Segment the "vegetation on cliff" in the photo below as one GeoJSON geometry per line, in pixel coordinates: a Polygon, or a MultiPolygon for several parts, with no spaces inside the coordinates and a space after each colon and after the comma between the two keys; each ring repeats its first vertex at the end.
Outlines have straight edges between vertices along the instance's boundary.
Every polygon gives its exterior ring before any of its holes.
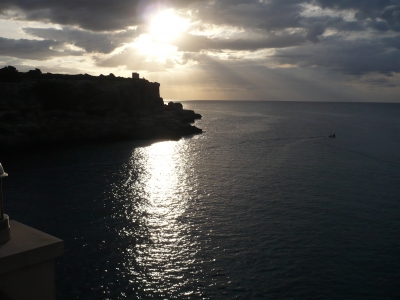
{"type": "Polygon", "coordinates": [[[159,83],[152,83],[145,79],[140,79],[136,73],[130,78],[116,77],[112,74],[105,76],[49,74],[44,74],[38,69],[23,73],[10,66],[0,69],[0,152],[28,145],[38,146],[52,144],[61,144],[78,142],[129,139],[178,139],[185,135],[201,133],[202,130],[190,124],[202,117],[190,110],[184,110],[181,103],[170,103],[166,106],[159,94],[159,83]]]}

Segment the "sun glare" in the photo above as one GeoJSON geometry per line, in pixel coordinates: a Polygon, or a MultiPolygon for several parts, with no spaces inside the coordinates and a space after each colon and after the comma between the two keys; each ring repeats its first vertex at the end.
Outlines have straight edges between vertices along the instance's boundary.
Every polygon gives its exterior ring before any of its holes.
{"type": "Polygon", "coordinates": [[[156,40],[160,42],[167,42],[172,40],[178,36],[183,32],[189,27],[190,21],[186,19],[182,18],[178,16],[171,10],[166,10],[159,13],[152,18],[150,25],[150,33],[152,37],[156,40]]]}
{"type": "Polygon", "coordinates": [[[160,61],[164,61],[176,51],[176,47],[167,44],[163,44],[154,42],[152,38],[150,36],[146,35],[142,35],[137,39],[135,44],[139,51],[144,54],[148,57],[152,58],[156,58],[160,61]]]}

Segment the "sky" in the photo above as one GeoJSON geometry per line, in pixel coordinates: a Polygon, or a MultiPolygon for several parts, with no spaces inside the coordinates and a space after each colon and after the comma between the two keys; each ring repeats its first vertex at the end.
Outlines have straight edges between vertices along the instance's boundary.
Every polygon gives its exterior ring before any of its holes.
{"type": "Polygon", "coordinates": [[[75,74],[107,75],[111,73],[117,76],[130,77],[132,72],[137,72],[149,81],[161,83],[161,95],[164,99],[193,100],[349,101],[400,102],[400,0],[167,0],[0,0],[0,67],[11,65],[22,71],[38,68],[43,72],[75,74]]]}

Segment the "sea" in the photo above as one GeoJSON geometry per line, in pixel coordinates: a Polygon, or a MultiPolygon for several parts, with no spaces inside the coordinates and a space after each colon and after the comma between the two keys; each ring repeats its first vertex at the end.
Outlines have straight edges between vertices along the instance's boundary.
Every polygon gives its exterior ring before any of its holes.
{"type": "Polygon", "coordinates": [[[237,101],[183,101],[184,108],[194,110],[204,116],[194,124],[203,129],[203,134],[186,137],[178,141],[129,141],[103,144],[71,145],[64,148],[25,152],[0,158],[8,177],[3,179],[4,211],[13,219],[64,240],[66,252],[55,260],[57,299],[361,299],[400,299],[400,103],[344,103],[237,101]]]}

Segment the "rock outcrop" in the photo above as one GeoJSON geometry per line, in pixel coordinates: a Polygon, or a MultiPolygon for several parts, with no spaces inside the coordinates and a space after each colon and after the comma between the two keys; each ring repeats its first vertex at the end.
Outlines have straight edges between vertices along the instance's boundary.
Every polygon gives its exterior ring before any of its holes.
{"type": "Polygon", "coordinates": [[[9,66],[0,70],[0,152],[18,149],[25,146],[39,146],[51,144],[64,144],[80,142],[131,139],[178,139],[185,135],[201,133],[202,130],[190,124],[202,117],[191,110],[184,110],[182,104],[169,102],[166,106],[159,94],[159,83],[153,83],[135,76],[131,78],[116,77],[112,74],[104,76],[49,74],[43,74],[38,68],[25,73],[19,72],[13,67],[9,66]]]}

